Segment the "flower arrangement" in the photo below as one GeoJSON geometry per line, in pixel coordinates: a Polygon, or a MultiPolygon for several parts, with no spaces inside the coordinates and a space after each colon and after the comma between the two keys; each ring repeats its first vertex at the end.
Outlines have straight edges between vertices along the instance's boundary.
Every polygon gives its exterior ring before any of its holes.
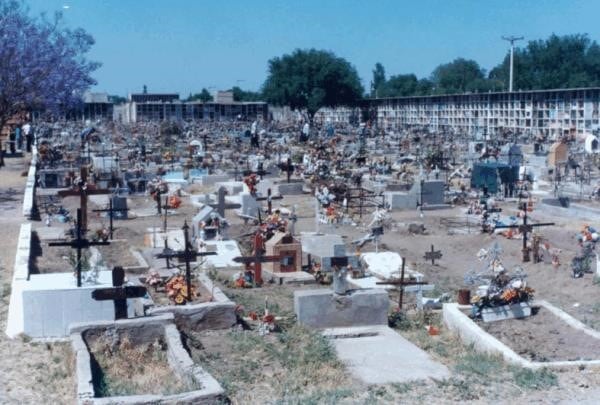
{"type": "Polygon", "coordinates": [[[151,287],[153,287],[155,291],[161,286],[165,283],[164,282],[159,273],[155,270],[151,270],[148,274],[147,278],[146,279],[146,284],[147,284],[151,287]]]}
{"type": "MultiPolygon", "coordinates": [[[[167,281],[165,286],[167,295],[171,301],[178,305],[185,305],[188,301],[188,291],[187,286],[184,275],[176,275],[167,281]]],[[[196,289],[192,284],[190,294],[193,300],[196,296],[196,289]]]]}
{"type": "Polygon", "coordinates": [[[109,238],[109,234],[110,236],[108,229],[107,229],[103,227],[103,228],[98,229],[95,231],[93,239],[96,241],[101,241],[99,240],[106,242],[109,238]]]}

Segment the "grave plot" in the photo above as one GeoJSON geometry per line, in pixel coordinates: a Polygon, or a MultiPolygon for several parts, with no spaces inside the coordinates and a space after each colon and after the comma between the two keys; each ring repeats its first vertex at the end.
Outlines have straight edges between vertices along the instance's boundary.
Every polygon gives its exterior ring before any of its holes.
{"type": "Polygon", "coordinates": [[[600,339],[589,335],[584,330],[571,326],[563,319],[556,315],[546,307],[533,307],[533,313],[531,317],[524,319],[511,319],[498,322],[485,323],[481,321],[477,323],[482,329],[509,347],[522,357],[535,362],[583,361],[598,360],[600,351],[600,339]]]}
{"type": "Polygon", "coordinates": [[[182,345],[180,335],[174,324],[172,314],[150,319],[124,320],[113,322],[103,322],[92,324],[78,324],[71,327],[71,343],[77,357],[78,371],[78,398],[80,403],[90,404],[119,403],[208,403],[218,401],[223,392],[219,383],[201,368],[194,364],[182,345]]]}
{"type": "Polygon", "coordinates": [[[468,317],[469,309],[455,304],[444,304],[443,314],[444,322],[449,329],[457,333],[464,342],[473,344],[476,350],[501,356],[507,361],[528,368],[557,368],[591,366],[600,366],[600,333],[586,326],[563,311],[544,301],[536,301],[534,305],[533,315],[520,319],[509,319],[487,323],[474,321],[468,317]]]}

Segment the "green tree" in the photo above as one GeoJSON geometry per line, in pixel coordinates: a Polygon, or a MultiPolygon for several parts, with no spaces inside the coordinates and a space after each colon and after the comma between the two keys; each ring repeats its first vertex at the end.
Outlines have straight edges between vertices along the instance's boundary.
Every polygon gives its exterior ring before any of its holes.
{"type": "Polygon", "coordinates": [[[386,76],[384,67],[381,63],[377,62],[373,71],[372,70],[373,78],[371,84],[371,97],[386,97],[382,94],[379,94],[379,92],[386,83],[386,76]]]}
{"type": "Polygon", "coordinates": [[[364,91],[356,70],[348,61],[335,55],[331,52],[313,49],[307,50],[296,49],[293,53],[271,59],[268,63],[268,76],[263,86],[263,94],[268,102],[277,105],[286,105],[294,108],[307,110],[311,119],[321,107],[353,104],[360,99],[364,91]]]}
{"type": "MultiPolygon", "coordinates": [[[[600,48],[596,42],[591,40],[585,35],[580,34],[560,36],[553,34],[548,39],[529,41],[526,47],[514,49],[514,88],[524,90],[596,86],[600,85],[600,48]]],[[[508,87],[510,57],[508,53],[502,62],[490,71],[490,78],[503,82],[505,90],[508,87]]]]}
{"type": "Polygon", "coordinates": [[[418,93],[418,88],[419,82],[415,74],[402,74],[391,76],[385,83],[379,87],[379,97],[399,97],[412,96],[418,93]]]}
{"type": "Polygon", "coordinates": [[[434,91],[437,94],[461,93],[469,91],[476,91],[485,90],[484,85],[485,77],[485,73],[478,63],[472,60],[467,60],[463,58],[459,58],[450,63],[439,65],[433,72],[431,78],[435,88],[434,91]]]}
{"type": "Polygon", "coordinates": [[[234,86],[231,90],[233,94],[234,101],[243,102],[261,101],[263,98],[261,92],[246,91],[242,90],[239,86],[234,86]]]}
{"type": "Polygon", "coordinates": [[[201,92],[193,95],[190,94],[190,95],[186,101],[200,101],[204,103],[209,102],[213,100],[213,96],[210,93],[206,88],[202,88],[201,92]]]}

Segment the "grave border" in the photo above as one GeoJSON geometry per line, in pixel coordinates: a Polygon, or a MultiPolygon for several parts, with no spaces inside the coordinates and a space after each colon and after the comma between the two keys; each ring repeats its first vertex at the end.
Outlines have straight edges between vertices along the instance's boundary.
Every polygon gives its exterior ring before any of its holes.
{"type": "MultiPolygon", "coordinates": [[[[477,351],[484,352],[494,355],[500,355],[505,361],[525,368],[532,369],[548,368],[555,369],[589,367],[600,367],[600,359],[594,360],[559,361],[541,362],[528,360],[518,354],[508,346],[481,328],[461,310],[471,308],[471,305],[460,305],[456,303],[446,303],[443,307],[443,320],[448,329],[456,333],[462,341],[468,344],[472,344],[477,351]]],[[[592,329],[565,312],[544,300],[537,300],[531,303],[532,306],[539,306],[544,308],[563,321],[570,327],[583,332],[593,338],[600,339],[600,332],[592,329]]]]}

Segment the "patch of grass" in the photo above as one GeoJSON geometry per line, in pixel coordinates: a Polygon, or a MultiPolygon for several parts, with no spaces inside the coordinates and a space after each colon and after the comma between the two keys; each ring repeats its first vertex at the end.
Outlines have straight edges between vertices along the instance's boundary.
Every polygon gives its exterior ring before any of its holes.
{"type": "Polygon", "coordinates": [[[495,356],[483,353],[475,352],[472,346],[464,355],[460,357],[458,362],[455,366],[455,370],[460,373],[469,376],[490,379],[501,374],[505,368],[505,364],[499,356],[495,356]]]}
{"type": "Polygon", "coordinates": [[[327,390],[318,390],[306,395],[294,395],[276,400],[273,404],[280,405],[332,405],[340,403],[342,400],[353,396],[353,390],[342,388],[337,389],[327,390]]]}
{"type": "Polygon", "coordinates": [[[178,378],[168,363],[166,355],[166,345],[160,338],[151,343],[133,345],[126,334],[117,342],[113,342],[110,338],[101,336],[88,343],[92,357],[92,370],[94,386],[97,396],[102,397],[142,394],[160,394],[167,395],[201,389],[200,385],[190,379],[185,381],[178,378]]]}
{"type": "Polygon", "coordinates": [[[544,368],[537,370],[533,370],[525,368],[513,368],[512,373],[514,381],[520,388],[537,390],[546,389],[558,385],[558,379],[556,375],[549,370],[544,368]]]}
{"type": "Polygon", "coordinates": [[[3,283],[0,287],[0,298],[4,299],[8,299],[10,297],[11,291],[11,287],[12,289],[11,283],[5,282],[7,283],[3,283]]]}
{"type": "Polygon", "coordinates": [[[390,385],[393,390],[397,393],[400,394],[404,394],[409,392],[414,388],[414,384],[404,383],[391,383],[390,385]]]}
{"type": "Polygon", "coordinates": [[[467,379],[463,379],[455,377],[452,377],[448,379],[443,381],[437,382],[438,388],[442,389],[446,393],[455,398],[464,401],[471,401],[479,399],[483,394],[477,388],[475,383],[467,379]]]}

